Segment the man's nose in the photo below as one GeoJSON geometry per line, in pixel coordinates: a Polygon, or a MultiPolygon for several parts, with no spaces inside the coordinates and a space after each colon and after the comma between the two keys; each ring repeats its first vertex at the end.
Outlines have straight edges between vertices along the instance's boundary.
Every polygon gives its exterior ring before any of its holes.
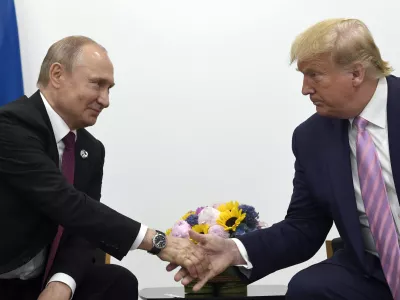
{"type": "Polygon", "coordinates": [[[99,98],[98,99],[98,103],[101,104],[103,108],[107,108],[108,107],[110,103],[109,102],[109,94],[108,90],[103,92],[102,92],[99,98]]]}
{"type": "Polygon", "coordinates": [[[305,77],[303,80],[302,90],[302,94],[305,95],[309,95],[314,93],[315,92],[313,88],[309,85],[308,81],[305,77]]]}

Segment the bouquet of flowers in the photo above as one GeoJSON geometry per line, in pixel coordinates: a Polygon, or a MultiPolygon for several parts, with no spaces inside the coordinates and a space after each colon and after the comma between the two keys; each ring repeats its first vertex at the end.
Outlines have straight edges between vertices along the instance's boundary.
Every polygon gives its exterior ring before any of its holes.
{"type": "Polygon", "coordinates": [[[241,204],[237,201],[230,201],[230,202],[208,206],[200,207],[195,210],[190,210],[177,221],[173,226],[166,231],[166,235],[171,235],[175,237],[189,238],[189,231],[192,230],[201,234],[210,234],[219,236],[223,238],[232,238],[263,228],[267,227],[265,223],[259,221],[259,214],[252,205],[241,204]]]}

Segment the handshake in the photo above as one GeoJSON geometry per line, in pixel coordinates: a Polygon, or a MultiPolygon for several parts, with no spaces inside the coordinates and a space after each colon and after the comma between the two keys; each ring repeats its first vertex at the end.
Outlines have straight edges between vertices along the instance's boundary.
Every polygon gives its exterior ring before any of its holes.
{"type": "Polygon", "coordinates": [[[153,241],[153,237],[157,234],[152,230],[148,229],[146,236],[141,246],[147,245],[147,247],[140,247],[149,251],[154,245],[162,250],[157,255],[161,260],[169,262],[166,269],[169,272],[179,268],[174,277],[175,281],[180,281],[184,286],[195,280],[196,282],[192,291],[198,291],[211,279],[222,272],[230,266],[246,264],[239,251],[235,242],[231,239],[226,239],[216,235],[200,234],[194,231],[189,231],[189,235],[191,240],[167,235],[165,243],[162,240],[157,246],[157,241],[153,241]]]}

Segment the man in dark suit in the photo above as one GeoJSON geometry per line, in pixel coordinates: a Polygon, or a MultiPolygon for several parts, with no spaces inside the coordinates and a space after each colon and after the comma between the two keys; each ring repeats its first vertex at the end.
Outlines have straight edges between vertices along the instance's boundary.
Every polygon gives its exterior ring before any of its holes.
{"type": "Polygon", "coordinates": [[[29,98],[24,96],[0,108],[0,296],[1,300],[16,299],[65,300],[72,299],[138,299],[138,284],[134,275],[125,268],[115,265],[93,265],[94,251],[97,247],[120,260],[131,250],[138,249],[146,250],[163,260],[175,262],[192,270],[194,276],[200,276],[208,266],[206,257],[191,241],[169,237],[123,215],[100,203],[105,150],[103,144],[83,128],[94,125],[101,111],[109,106],[109,89],[114,85],[113,66],[104,48],[89,38],[74,36],[59,40],[50,48],[42,64],[38,82],[39,90],[29,98]]]}
{"type": "MultiPolygon", "coordinates": [[[[381,299],[400,299],[400,249],[398,244],[400,223],[400,207],[396,190],[400,190],[400,79],[390,75],[391,67],[382,58],[367,27],[360,20],[348,19],[334,19],[319,22],[298,36],[292,45],[291,58],[298,63],[298,69],[304,76],[302,93],[309,96],[318,112],[296,128],[293,135],[293,151],[296,158],[293,195],[285,219],[269,228],[253,232],[236,239],[225,239],[191,233],[192,237],[200,241],[200,245],[207,251],[214,267],[210,272],[208,278],[215,276],[230,265],[238,265],[251,283],[276,271],[308,260],[320,249],[334,221],[346,247],[335,253],[333,257],[305,269],[294,276],[288,286],[287,299],[381,299]]],[[[185,285],[193,279],[182,268],[174,277],[185,285]]],[[[206,277],[194,289],[200,288],[207,279],[206,277]]],[[[171,271],[175,266],[169,265],[171,271]]]]}

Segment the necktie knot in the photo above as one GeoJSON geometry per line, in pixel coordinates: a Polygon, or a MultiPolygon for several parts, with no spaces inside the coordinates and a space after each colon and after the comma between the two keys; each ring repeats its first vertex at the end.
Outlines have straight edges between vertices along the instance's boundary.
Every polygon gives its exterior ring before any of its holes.
{"type": "Polygon", "coordinates": [[[358,130],[359,131],[364,131],[369,122],[363,118],[359,116],[355,118],[354,123],[358,130]]]}
{"type": "Polygon", "coordinates": [[[73,132],[69,132],[63,139],[63,141],[65,145],[66,149],[70,149],[74,148],[75,144],[75,134],[73,132]]]}

